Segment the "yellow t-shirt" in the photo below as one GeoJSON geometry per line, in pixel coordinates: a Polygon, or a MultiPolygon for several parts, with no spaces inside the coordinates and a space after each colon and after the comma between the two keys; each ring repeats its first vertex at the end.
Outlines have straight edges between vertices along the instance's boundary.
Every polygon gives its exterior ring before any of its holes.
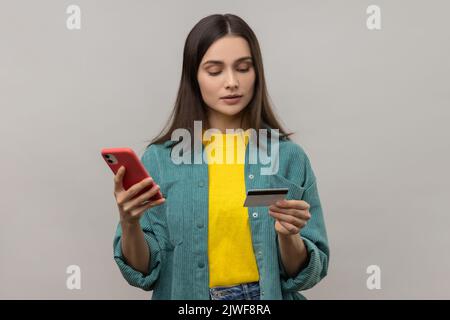
{"type": "Polygon", "coordinates": [[[253,249],[248,213],[248,208],[243,207],[246,193],[244,170],[245,150],[248,140],[248,130],[244,134],[240,133],[222,134],[224,133],[212,134],[212,141],[204,140],[208,163],[209,181],[208,251],[210,276],[209,281],[209,287],[236,285],[242,283],[259,281],[259,273],[253,249]]]}

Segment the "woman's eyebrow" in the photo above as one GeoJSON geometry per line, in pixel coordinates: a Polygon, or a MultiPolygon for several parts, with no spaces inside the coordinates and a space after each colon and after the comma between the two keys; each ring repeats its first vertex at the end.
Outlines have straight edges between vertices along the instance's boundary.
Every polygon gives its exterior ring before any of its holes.
{"type": "MultiPolygon", "coordinates": [[[[209,60],[205,62],[204,61],[203,65],[210,64],[224,65],[223,61],[217,60],[209,60]]],[[[235,63],[237,63],[246,60],[252,60],[252,57],[248,56],[244,57],[242,57],[236,60],[235,63]]]]}

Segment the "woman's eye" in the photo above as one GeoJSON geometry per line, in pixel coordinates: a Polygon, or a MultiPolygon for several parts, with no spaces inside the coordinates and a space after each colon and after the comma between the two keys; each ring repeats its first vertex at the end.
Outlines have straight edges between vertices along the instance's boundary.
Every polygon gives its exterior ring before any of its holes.
{"type": "MultiPolygon", "coordinates": [[[[216,72],[209,72],[207,73],[211,76],[216,76],[220,74],[222,72],[220,71],[216,72]]],[[[237,69],[237,71],[244,73],[249,71],[250,69],[251,68],[247,68],[245,69],[237,69]]]]}

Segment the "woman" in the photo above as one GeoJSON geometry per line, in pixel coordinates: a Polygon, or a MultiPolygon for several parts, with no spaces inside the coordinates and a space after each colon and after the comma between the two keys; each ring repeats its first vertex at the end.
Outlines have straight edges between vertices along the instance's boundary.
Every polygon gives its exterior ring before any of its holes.
{"type": "MultiPolygon", "coordinates": [[[[283,299],[292,300],[305,298],[298,292],[314,286],[327,274],[329,251],[326,231],[315,177],[308,157],[300,146],[291,141],[276,119],[269,103],[259,45],[254,33],[242,19],[233,14],[207,16],[197,23],[187,37],[184,49],[182,77],[171,123],[165,133],[151,141],[141,159],[155,182],[155,186],[142,196],[134,198],[137,193],[151,183],[151,179],[142,181],[126,191],[121,184],[126,169],[121,168],[115,177],[115,195],[120,214],[120,221],[114,241],[114,257],[124,277],[130,285],[153,291],[152,299],[283,299]],[[268,129],[271,142],[266,147],[276,145],[279,149],[275,155],[276,169],[268,174],[263,174],[263,164],[248,162],[250,132],[268,129]],[[286,200],[264,207],[243,207],[247,189],[289,188],[286,200]],[[223,150],[226,155],[232,152],[245,156],[245,163],[212,161],[219,158],[223,150]],[[173,160],[180,154],[179,143],[183,144],[182,153],[190,160],[199,156],[204,162],[182,162],[173,160]],[[172,139],[176,130],[180,128],[191,135],[181,140],[172,139]],[[165,198],[155,201],[149,201],[159,188],[165,198]],[[203,130],[198,134],[195,121],[200,121],[203,130]],[[215,135],[205,135],[205,129],[215,129],[215,135]],[[246,132],[230,133],[226,129],[242,129],[246,132]],[[200,140],[200,148],[192,148],[200,140]],[[214,148],[207,149],[214,143],[214,148]]],[[[257,139],[257,148],[262,149],[264,140],[257,139]]]]}

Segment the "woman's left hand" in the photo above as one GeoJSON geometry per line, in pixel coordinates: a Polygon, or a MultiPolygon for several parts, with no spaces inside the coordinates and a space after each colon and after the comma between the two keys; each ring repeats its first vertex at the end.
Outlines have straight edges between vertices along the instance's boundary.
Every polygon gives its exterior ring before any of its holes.
{"type": "Polygon", "coordinates": [[[308,221],[312,217],[309,211],[310,205],[306,202],[302,200],[280,200],[276,204],[269,207],[269,214],[276,220],[275,227],[277,233],[281,235],[293,235],[298,234],[303,227],[305,227],[308,221]]]}

